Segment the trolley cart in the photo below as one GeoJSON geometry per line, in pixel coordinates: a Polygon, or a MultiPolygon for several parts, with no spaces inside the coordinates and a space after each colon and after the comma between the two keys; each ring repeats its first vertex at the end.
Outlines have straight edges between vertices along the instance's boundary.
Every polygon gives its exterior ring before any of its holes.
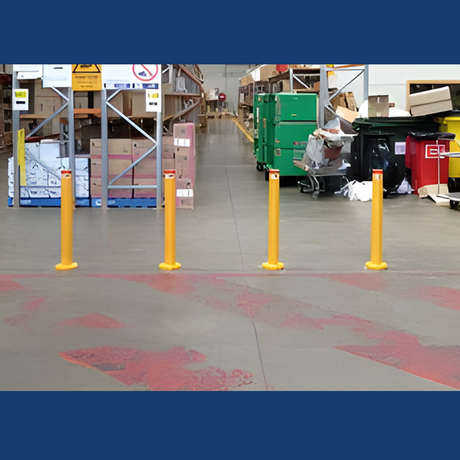
{"type": "Polygon", "coordinates": [[[294,165],[302,170],[307,172],[307,178],[297,183],[301,193],[312,193],[312,198],[318,198],[320,193],[324,191],[324,177],[340,177],[343,185],[343,181],[348,182],[347,176],[348,168],[352,166],[342,158],[342,150],[346,143],[351,143],[356,135],[347,135],[342,132],[334,133],[319,129],[309,136],[309,142],[300,143],[294,151],[294,165]]]}

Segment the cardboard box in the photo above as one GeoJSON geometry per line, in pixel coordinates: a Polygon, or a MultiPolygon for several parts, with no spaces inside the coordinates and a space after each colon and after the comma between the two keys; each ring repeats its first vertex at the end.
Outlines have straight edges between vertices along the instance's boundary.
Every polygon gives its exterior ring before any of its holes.
{"type": "Polygon", "coordinates": [[[451,100],[450,88],[447,86],[442,88],[418,93],[410,95],[410,111],[413,116],[421,116],[453,110],[452,99],[451,100]]]}
{"type": "Polygon", "coordinates": [[[358,108],[354,96],[353,92],[347,92],[346,94],[345,92],[345,97],[348,109],[352,111],[358,111],[358,108]]]}
{"type": "Polygon", "coordinates": [[[368,101],[368,117],[389,117],[389,95],[379,95],[377,96],[369,96],[368,101]]]}
{"type": "Polygon", "coordinates": [[[74,99],[74,108],[77,109],[87,109],[89,101],[88,100],[88,96],[81,96],[77,95],[80,93],[76,93],[76,95],[74,99]]]}
{"type": "MultiPolygon", "coordinates": [[[[128,189],[124,190],[124,189],[117,190],[109,189],[108,194],[109,198],[133,198],[133,189],[128,189]]],[[[93,177],[90,179],[91,187],[91,198],[101,198],[101,178],[93,177]]],[[[122,178],[117,181],[115,185],[132,185],[133,183],[132,178],[122,178]]],[[[109,182],[117,176],[109,176],[109,182]]]]}
{"type": "Polygon", "coordinates": [[[184,209],[193,209],[194,205],[194,185],[191,179],[186,178],[184,179],[176,179],[176,204],[177,208],[184,209]]]}
{"type": "MultiPolygon", "coordinates": [[[[134,198],[156,198],[157,192],[156,188],[151,188],[147,189],[134,189],[134,198]]],[[[156,185],[156,178],[144,179],[134,178],[134,185],[156,185]]]]}
{"type": "Polygon", "coordinates": [[[450,88],[448,86],[436,89],[422,92],[413,94],[410,95],[410,106],[424,105],[425,104],[436,103],[442,101],[451,100],[450,88]]]}
{"type": "MultiPolygon", "coordinates": [[[[176,139],[181,139],[190,140],[190,145],[186,145],[189,146],[194,147],[195,143],[195,123],[175,123],[173,129],[174,145],[178,146],[179,144],[176,139]]],[[[185,144],[182,146],[186,146],[185,144]]]]}
{"type": "Polygon", "coordinates": [[[359,117],[359,113],[339,106],[338,108],[337,106],[336,113],[337,115],[352,124],[354,120],[359,117]]]}
{"type": "Polygon", "coordinates": [[[176,153],[175,163],[176,173],[176,178],[181,179],[188,178],[195,182],[196,174],[196,161],[194,153],[191,149],[185,148],[180,148],[176,153]]]}
{"type": "MultiPolygon", "coordinates": [[[[109,176],[116,177],[117,176],[130,166],[131,166],[132,162],[131,160],[121,160],[116,156],[109,156],[108,166],[108,170],[109,176]]],[[[100,178],[102,174],[101,168],[102,160],[99,158],[91,158],[91,178],[100,178]]],[[[133,175],[133,171],[131,169],[124,177],[132,179],[133,175]]]]}
{"type": "MultiPolygon", "coordinates": [[[[138,139],[132,139],[132,151],[133,161],[135,161],[144,155],[149,149],[153,147],[153,142],[146,138],[142,138],[138,139]]],[[[156,149],[148,155],[148,159],[156,158],[156,149]]]]}
{"type": "Polygon", "coordinates": [[[175,159],[163,159],[162,162],[162,172],[164,172],[166,170],[175,170],[176,168],[176,163],[175,159]]]}
{"type": "MultiPolygon", "coordinates": [[[[122,91],[109,101],[110,104],[127,116],[130,116],[130,92],[122,91]]],[[[101,108],[101,93],[96,91],[97,92],[93,92],[93,96],[94,108],[101,108]]],[[[113,109],[108,108],[108,118],[120,118],[118,114],[112,110],[113,109]]]]}
{"type": "Polygon", "coordinates": [[[260,81],[262,81],[267,80],[272,77],[278,75],[279,73],[276,68],[278,66],[274,65],[264,65],[260,67],[260,77],[259,75],[260,81]]]}
{"type": "Polygon", "coordinates": [[[131,94],[130,112],[130,116],[136,118],[156,118],[156,112],[146,112],[146,95],[145,91],[132,91],[131,94]]]}
{"type": "MultiPolygon", "coordinates": [[[[132,143],[131,139],[108,139],[108,155],[115,155],[121,157],[118,159],[132,160],[132,143]]],[[[92,158],[100,158],[102,153],[101,139],[90,139],[90,154],[92,158]]]]}
{"type": "Polygon", "coordinates": [[[410,111],[413,116],[423,116],[431,114],[435,114],[454,110],[451,101],[442,101],[435,103],[422,105],[411,107],[410,111]]]}
{"type": "Polygon", "coordinates": [[[163,147],[162,158],[165,159],[174,159],[175,155],[174,142],[174,137],[172,136],[163,136],[163,147]]]}
{"type": "Polygon", "coordinates": [[[43,116],[43,117],[47,118],[58,110],[62,105],[60,97],[42,97],[40,96],[35,98],[34,105],[34,114],[43,116]]]}
{"type": "Polygon", "coordinates": [[[34,98],[41,97],[50,98],[55,97],[59,97],[55,91],[51,88],[43,88],[42,85],[42,79],[40,78],[35,80],[34,85],[34,98]]]}
{"type": "Polygon", "coordinates": [[[148,157],[143,160],[134,167],[134,179],[151,179],[156,178],[157,170],[157,162],[156,158],[150,158],[148,157]]]}

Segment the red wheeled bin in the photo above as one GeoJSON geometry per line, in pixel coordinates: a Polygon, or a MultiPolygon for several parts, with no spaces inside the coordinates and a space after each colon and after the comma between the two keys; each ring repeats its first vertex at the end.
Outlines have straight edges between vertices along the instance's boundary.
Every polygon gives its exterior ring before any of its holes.
{"type": "Polygon", "coordinates": [[[437,132],[435,133],[409,133],[406,142],[406,156],[405,154],[406,168],[411,169],[411,184],[415,194],[418,194],[418,189],[426,185],[439,184],[447,184],[449,171],[449,158],[443,155],[450,151],[450,141],[455,139],[455,134],[437,132]]]}

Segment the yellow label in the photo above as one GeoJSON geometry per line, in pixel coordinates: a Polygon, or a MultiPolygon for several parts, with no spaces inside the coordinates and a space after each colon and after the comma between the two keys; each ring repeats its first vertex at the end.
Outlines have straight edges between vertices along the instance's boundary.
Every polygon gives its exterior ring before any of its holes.
{"type": "Polygon", "coordinates": [[[16,98],[21,99],[26,99],[27,97],[27,92],[25,91],[15,91],[15,94],[16,98]]]}
{"type": "Polygon", "coordinates": [[[77,65],[72,65],[72,73],[85,73],[85,74],[89,73],[93,73],[100,74],[101,72],[101,65],[89,64],[79,64],[77,65]]]}
{"type": "Polygon", "coordinates": [[[72,65],[72,87],[73,91],[102,91],[102,84],[101,65],[89,64],[79,64],[77,65],[72,65]]]}
{"type": "Polygon", "coordinates": [[[20,186],[27,186],[26,166],[25,157],[25,131],[26,130],[22,129],[18,131],[18,164],[20,167],[20,186]]]}

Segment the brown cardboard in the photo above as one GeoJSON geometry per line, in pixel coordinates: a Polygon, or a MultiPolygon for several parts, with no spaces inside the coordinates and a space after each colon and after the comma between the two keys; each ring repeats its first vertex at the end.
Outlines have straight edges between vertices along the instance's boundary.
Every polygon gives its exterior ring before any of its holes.
{"type": "MultiPolygon", "coordinates": [[[[133,198],[133,189],[118,189],[120,190],[113,189],[109,189],[108,194],[109,198],[133,198]]],[[[93,178],[93,176],[90,180],[91,188],[91,198],[101,198],[101,190],[102,178],[93,178]]],[[[132,178],[122,178],[116,181],[115,185],[132,185],[133,183],[132,178]]],[[[109,176],[109,182],[117,176],[109,176]]]]}
{"type": "MultiPolygon", "coordinates": [[[[132,149],[133,161],[135,161],[145,154],[150,148],[154,146],[153,142],[146,138],[139,139],[132,139],[132,149]]],[[[148,155],[148,159],[156,159],[156,149],[148,155]]]]}
{"type": "Polygon", "coordinates": [[[358,108],[354,96],[353,92],[347,92],[346,94],[345,92],[345,97],[348,109],[352,111],[358,111],[358,108]]]}
{"type": "Polygon", "coordinates": [[[134,179],[143,179],[156,178],[157,170],[157,164],[156,159],[146,158],[143,160],[134,167],[134,179]]]}
{"type": "Polygon", "coordinates": [[[413,116],[422,116],[431,114],[435,114],[443,112],[450,111],[453,109],[452,102],[451,100],[447,101],[442,101],[429,104],[417,105],[418,106],[411,107],[410,111],[413,116]]]}
{"type": "MultiPolygon", "coordinates": [[[[109,155],[115,155],[125,157],[122,159],[132,159],[132,143],[131,139],[108,139],[108,151],[109,155]]],[[[101,143],[101,139],[90,139],[90,152],[91,156],[101,156],[102,152],[101,143]]]]}
{"type": "Polygon", "coordinates": [[[450,88],[447,86],[445,87],[409,95],[410,111],[413,116],[421,116],[453,110],[452,100],[451,99],[450,88]]]}
{"type": "Polygon", "coordinates": [[[389,117],[389,95],[378,95],[376,96],[369,96],[368,101],[368,117],[389,117]]]}
{"type": "MultiPolygon", "coordinates": [[[[116,156],[109,156],[108,166],[109,174],[115,177],[129,167],[133,163],[129,160],[121,160],[116,156]]],[[[91,177],[97,178],[101,176],[101,170],[102,160],[99,158],[91,158],[90,162],[91,168],[91,177]]],[[[128,178],[133,176],[133,171],[132,170],[126,174],[124,177],[128,178]]]]}
{"type": "MultiPolygon", "coordinates": [[[[126,91],[122,91],[109,101],[110,104],[127,116],[130,116],[130,93],[126,91]]],[[[94,100],[94,108],[101,108],[101,92],[93,92],[94,97],[93,102],[94,100]]],[[[108,108],[108,118],[120,118],[118,114],[112,110],[113,109],[108,108]]]]}
{"type": "Polygon", "coordinates": [[[162,162],[162,169],[163,171],[168,170],[175,170],[176,168],[176,163],[174,159],[163,159],[162,162]]]}
{"type": "Polygon", "coordinates": [[[448,86],[436,89],[422,92],[409,95],[410,103],[410,107],[415,106],[422,105],[444,101],[450,101],[451,99],[450,88],[448,86]]]}
{"type": "MultiPolygon", "coordinates": [[[[147,189],[134,189],[134,198],[156,198],[156,192],[157,192],[156,188],[149,188],[147,189]]],[[[134,185],[156,185],[156,178],[154,179],[151,178],[147,179],[138,179],[134,178],[134,182],[133,180],[134,185]]]]}
{"type": "Polygon", "coordinates": [[[338,106],[336,112],[337,115],[350,123],[353,123],[355,119],[359,117],[359,113],[355,111],[350,110],[346,108],[342,107],[338,106]]]}
{"type": "Polygon", "coordinates": [[[174,159],[175,155],[174,154],[174,137],[172,136],[163,136],[163,147],[162,158],[165,159],[174,159]]]}
{"type": "Polygon", "coordinates": [[[268,80],[270,78],[279,74],[279,73],[276,68],[276,64],[274,65],[264,65],[260,67],[260,81],[268,80]]]}

